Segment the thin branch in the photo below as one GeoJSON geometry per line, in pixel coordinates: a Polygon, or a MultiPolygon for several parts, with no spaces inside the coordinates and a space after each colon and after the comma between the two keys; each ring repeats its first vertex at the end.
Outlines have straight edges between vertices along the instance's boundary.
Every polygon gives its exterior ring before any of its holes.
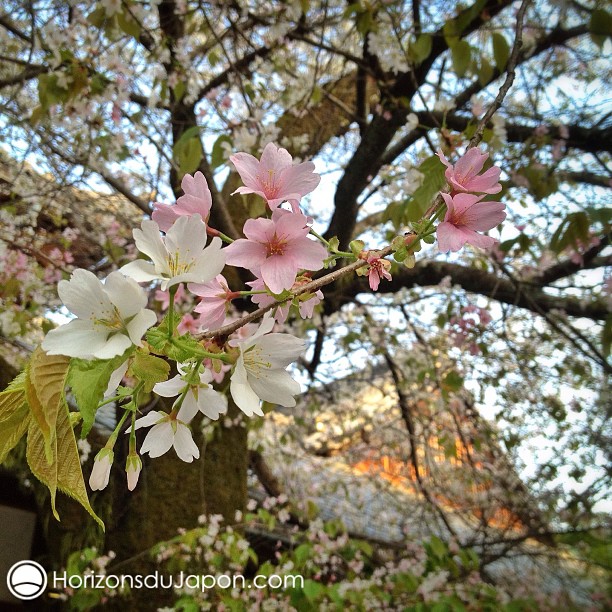
{"type": "MultiPolygon", "coordinates": [[[[197,336],[198,339],[209,338],[214,338],[227,336],[247,324],[258,319],[271,310],[288,301],[292,300],[300,295],[308,293],[313,293],[322,287],[327,285],[351,273],[368,264],[366,260],[357,260],[351,263],[294,290],[286,297],[254,311],[237,320],[214,331],[205,332],[197,336]]],[[[393,247],[390,245],[380,250],[373,251],[377,257],[383,258],[393,252],[393,247]]]]}
{"type": "Polygon", "coordinates": [[[519,59],[519,55],[522,45],[523,20],[530,0],[523,0],[517,14],[517,18],[515,30],[515,38],[513,47],[506,69],[506,78],[499,91],[495,99],[486,112],[480,121],[474,134],[469,143],[468,149],[475,147],[479,144],[482,139],[485,127],[495,113],[499,109],[512,85],[515,78],[515,70],[519,59]]]}

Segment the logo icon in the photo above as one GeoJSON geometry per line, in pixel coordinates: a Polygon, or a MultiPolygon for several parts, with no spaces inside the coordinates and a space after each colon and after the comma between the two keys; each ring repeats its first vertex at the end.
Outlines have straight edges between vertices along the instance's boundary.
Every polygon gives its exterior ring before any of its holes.
{"type": "Polygon", "coordinates": [[[9,570],[7,576],[7,586],[12,595],[21,600],[31,600],[36,598],[46,589],[47,583],[47,575],[44,569],[39,563],[29,560],[26,560],[15,563],[9,570]]]}

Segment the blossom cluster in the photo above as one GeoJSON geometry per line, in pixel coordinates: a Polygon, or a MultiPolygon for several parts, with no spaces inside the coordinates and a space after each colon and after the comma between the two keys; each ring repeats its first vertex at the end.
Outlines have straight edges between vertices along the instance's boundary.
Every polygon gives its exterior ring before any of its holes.
{"type": "Polygon", "coordinates": [[[468,150],[454,165],[450,163],[441,151],[437,152],[439,157],[446,167],[445,176],[451,189],[450,193],[441,193],[447,208],[444,220],[437,227],[438,246],[441,252],[458,251],[467,243],[485,249],[491,248],[496,242],[494,238],[477,233],[492,229],[501,223],[506,216],[504,203],[482,200],[487,195],[501,192],[499,180],[501,169],[495,166],[481,173],[488,154],[482,152],[476,147],[468,150]]]}
{"type": "MultiPolygon", "coordinates": [[[[266,200],[266,216],[247,219],[242,229],[244,238],[232,239],[210,225],[213,198],[204,174],[185,175],[182,181],[183,194],[173,206],[156,202],[151,216],[132,232],[140,257],[111,272],[103,282],[92,271],[77,269],[57,286],[60,299],[76,318],[48,333],[41,346],[46,353],[90,361],[112,360],[114,370],[104,380],[105,392],[100,405],[115,401],[126,411],[113,433],[95,459],[89,483],[93,490],[107,487],[114,458],[114,447],[126,419],[131,416],[129,451],[125,468],[130,491],[136,486],[142,466],[141,454],[158,457],[173,448],[179,458],[187,463],[199,458],[201,452],[192,435],[193,422],[199,414],[212,422],[229,413],[229,398],[246,417],[264,416],[262,402],[293,408],[301,388],[286,369],[304,353],[305,342],[291,334],[275,331],[275,325],[286,321],[292,308],[298,317],[310,318],[324,296],[316,284],[309,292],[312,274],[344,257],[359,263],[355,272],[367,276],[371,290],[377,290],[382,279],[391,280],[391,263],[378,251],[366,250],[363,241],[352,241],[349,252],[339,250],[338,239],[327,241],[312,229],[312,219],[301,212],[301,200],[318,186],[320,179],[312,162],[294,163],[289,152],[269,142],[259,159],[245,152],[229,156],[243,183],[233,194],[255,195],[266,200]],[[258,325],[237,320],[233,300],[248,298],[268,311],[258,325]],[[224,273],[227,265],[241,268],[255,276],[242,291],[234,290],[224,273]],[[146,392],[171,400],[170,409],[155,409],[136,417],[146,392]],[[161,322],[150,308],[144,285],[148,289],[159,285],[155,298],[167,313],[161,322]],[[138,452],[136,431],[148,429],[138,452]],[[182,315],[176,308],[183,301],[192,309],[182,315]],[[175,361],[176,374],[171,377],[168,361],[175,361]]],[[[453,167],[441,153],[452,194],[443,194],[447,207],[446,219],[437,227],[440,250],[458,250],[465,242],[484,247],[493,243],[493,239],[476,233],[493,227],[506,217],[501,203],[481,201],[484,195],[499,192],[499,169],[494,167],[479,175],[487,156],[472,148],[453,167]]],[[[410,242],[398,237],[398,249],[406,251],[410,242]]],[[[433,233],[430,222],[425,232],[433,233]]],[[[238,271],[232,277],[245,278],[238,271]]]]}
{"type": "MultiPolygon", "coordinates": [[[[129,489],[135,488],[143,464],[136,449],[136,431],[144,427],[149,430],[138,452],[157,458],[173,447],[179,458],[189,463],[201,455],[192,435],[191,423],[198,413],[213,421],[228,412],[228,397],[213,387],[229,373],[229,394],[237,407],[247,416],[263,416],[261,401],[292,408],[301,387],[285,369],[304,353],[304,341],[290,334],[274,332],[275,320],[285,321],[292,300],[279,301],[275,312],[265,316],[259,326],[243,325],[220,346],[212,340],[195,341],[193,334],[213,332],[233,320],[232,300],[249,295],[256,306],[272,304],[296,287],[301,287],[311,280],[305,273],[321,270],[328,254],[326,247],[309,237],[310,221],[300,210],[300,200],[321,181],[311,161],[295,164],[287,151],[271,143],[266,146],[260,161],[245,152],[230,157],[244,184],[235,193],[263,196],[271,213],[271,218],[248,219],[243,228],[244,238],[233,240],[224,235],[225,249],[219,232],[208,225],[212,204],[211,192],[201,171],[184,177],[182,183],[184,193],[174,205],[155,203],[151,219],[146,219],[133,233],[136,247],[142,256],[108,275],[104,282],[88,270],[76,269],[69,279],[58,282],[59,297],[76,318],[48,333],[41,345],[48,355],[62,355],[91,361],[117,359],[121,362],[110,378],[104,401],[112,400],[125,376],[130,377],[136,352],[166,356],[152,345],[148,334],[158,323],[156,312],[147,308],[148,298],[142,284],[159,286],[157,297],[168,311],[164,322],[168,343],[179,349],[186,335],[192,339],[185,349],[193,354],[177,365],[177,374],[173,378],[154,381],[151,391],[162,398],[174,398],[170,411],[153,410],[137,419],[138,386],[116,400],[132,397],[132,403],[123,405],[131,412],[130,451],[126,465],[129,489]],[[255,276],[248,291],[232,291],[222,272],[227,264],[247,269],[255,276]],[[174,304],[184,298],[186,288],[200,300],[193,311],[201,316],[186,315],[179,323],[174,304]],[[281,208],[286,201],[291,209],[281,208]]],[[[94,489],[103,489],[109,481],[119,426],[95,459],[89,485],[94,489]]],[[[310,317],[323,296],[319,290],[295,300],[299,316],[310,317]]]]}

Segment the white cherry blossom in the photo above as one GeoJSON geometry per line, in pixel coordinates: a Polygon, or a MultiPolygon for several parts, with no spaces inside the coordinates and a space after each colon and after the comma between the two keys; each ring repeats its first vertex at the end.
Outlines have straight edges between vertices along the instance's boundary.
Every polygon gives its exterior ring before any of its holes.
{"type": "Polygon", "coordinates": [[[181,418],[186,422],[191,421],[199,411],[212,420],[217,420],[221,414],[227,414],[227,397],[212,388],[210,384],[213,379],[212,371],[204,368],[199,374],[192,374],[189,364],[178,364],[179,374],[165,382],[157,383],[153,388],[154,392],[163,397],[171,397],[178,396],[183,393],[186,387],[188,388],[180,410],[181,418]]]}
{"type": "Polygon", "coordinates": [[[270,333],[274,325],[274,319],[267,316],[256,331],[250,336],[244,339],[230,341],[240,349],[240,354],[235,364],[230,383],[230,392],[238,407],[249,417],[255,415],[264,416],[259,403],[262,400],[288,407],[296,406],[295,396],[301,392],[300,386],[284,368],[296,360],[304,351],[305,345],[304,341],[286,333],[270,333]]]}
{"type": "Polygon", "coordinates": [[[146,427],[152,427],[146,436],[140,451],[143,454],[147,452],[152,459],[164,454],[173,447],[181,460],[190,463],[195,459],[199,458],[200,452],[192,437],[191,431],[185,421],[181,420],[182,415],[180,409],[177,415],[168,414],[160,411],[153,411],[135,421],[135,429],[146,427]]]}
{"type": "Polygon", "coordinates": [[[151,220],[144,220],[141,225],[141,229],[135,229],[133,233],[136,246],[139,251],[149,256],[152,262],[137,260],[129,263],[121,268],[121,272],[139,282],[148,282],[160,280],[162,291],[181,282],[205,283],[216,277],[225,266],[225,254],[221,249],[222,243],[220,238],[215,237],[207,248],[207,239],[206,226],[199,215],[180,216],[168,231],[165,237],[161,236],[158,224],[151,220]]]}
{"type": "Polygon", "coordinates": [[[127,278],[119,272],[112,272],[103,284],[91,271],[76,269],[69,280],[61,280],[58,286],[59,297],[65,305],[77,318],[49,332],[43,342],[41,347],[49,354],[83,358],[109,359],[121,354],[133,344],[141,346],[142,337],[146,330],[156,323],[157,319],[154,311],[146,309],[147,297],[144,291],[134,280],[127,278]]]}

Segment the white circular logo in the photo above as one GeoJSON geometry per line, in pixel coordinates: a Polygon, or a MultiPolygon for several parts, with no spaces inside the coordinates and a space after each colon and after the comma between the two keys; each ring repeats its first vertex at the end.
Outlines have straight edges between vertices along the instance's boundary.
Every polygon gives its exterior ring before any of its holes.
{"type": "Polygon", "coordinates": [[[31,600],[36,598],[46,589],[47,583],[47,575],[44,569],[39,563],[29,560],[25,560],[15,563],[9,570],[7,576],[7,585],[10,592],[17,598],[23,600],[31,600]]]}

